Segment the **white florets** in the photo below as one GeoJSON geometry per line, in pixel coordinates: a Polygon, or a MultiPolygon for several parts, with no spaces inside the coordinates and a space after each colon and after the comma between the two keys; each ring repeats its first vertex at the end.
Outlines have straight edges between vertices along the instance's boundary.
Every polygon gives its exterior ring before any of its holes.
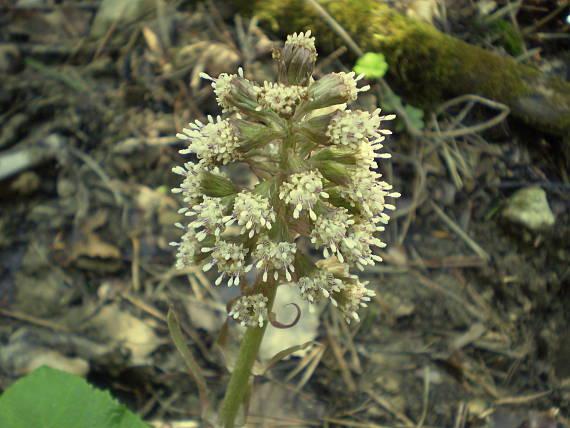
{"type": "Polygon", "coordinates": [[[360,307],[366,307],[371,298],[375,296],[375,292],[366,288],[368,281],[366,281],[361,283],[354,275],[354,281],[344,282],[343,281],[344,287],[338,299],[338,308],[343,315],[347,323],[351,323],[351,319],[358,321],[360,320],[357,310],[358,311],[360,307]]]}
{"type": "Polygon", "coordinates": [[[382,258],[372,252],[371,246],[376,246],[381,248],[387,247],[385,243],[372,235],[376,232],[380,232],[384,230],[384,226],[377,226],[371,223],[356,225],[352,227],[347,236],[343,241],[341,245],[341,250],[348,264],[357,266],[362,271],[366,265],[373,265],[377,262],[381,262],[382,258]]]}
{"type": "Polygon", "coordinates": [[[363,73],[355,77],[355,73],[353,72],[348,73],[342,72],[337,73],[331,73],[341,78],[345,87],[343,95],[348,102],[351,102],[357,99],[359,92],[364,92],[370,89],[370,85],[366,85],[360,88],[357,87],[357,82],[365,77],[363,73]]]}
{"type": "Polygon", "coordinates": [[[291,34],[293,35],[288,35],[285,44],[286,46],[291,45],[304,47],[316,56],[317,54],[315,46],[315,37],[311,37],[311,30],[309,30],[304,33],[303,32],[297,33],[291,34]]]}
{"type": "Polygon", "coordinates": [[[400,194],[396,192],[391,192],[392,186],[385,182],[379,180],[382,175],[366,168],[358,168],[352,176],[349,185],[341,189],[341,194],[354,204],[359,203],[363,216],[367,221],[380,222],[386,224],[390,218],[383,210],[394,210],[395,206],[384,201],[386,197],[398,198],[400,194]]]}
{"type": "Polygon", "coordinates": [[[302,86],[292,85],[287,85],[280,83],[264,82],[257,95],[259,104],[264,108],[272,110],[279,115],[286,118],[291,117],[295,111],[296,107],[302,100],[307,98],[307,88],[302,86]]]}
{"type": "Polygon", "coordinates": [[[342,281],[334,277],[332,273],[325,270],[319,269],[307,277],[301,277],[298,282],[298,285],[300,289],[301,297],[311,303],[317,303],[321,297],[330,298],[333,305],[337,306],[337,301],[334,299],[333,294],[341,291],[345,287],[342,281]]]}
{"type": "Polygon", "coordinates": [[[221,119],[219,116],[215,119],[208,115],[208,123],[204,124],[197,120],[193,123],[190,123],[188,128],[183,129],[183,133],[178,133],[177,137],[183,140],[189,141],[189,148],[180,151],[181,154],[194,153],[201,159],[210,164],[218,162],[223,165],[235,160],[239,160],[239,152],[237,152],[239,145],[239,140],[236,131],[232,126],[228,119],[221,119]]]}
{"type": "Polygon", "coordinates": [[[353,111],[339,111],[331,120],[325,134],[333,144],[350,148],[356,149],[364,143],[374,144],[380,142],[384,139],[383,134],[391,134],[391,131],[380,128],[381,122],[389,116],[379,116],[381,109],[377,109],[373,112],[361,111],[357,110],[353,111]]]}
{"type": "Polygon", "coordinates": [[[241,228],[241,233],[248,233],[249,238],[253,237],[255,233],[258,233],[265,229],[270,230],[276,217],[273,209],[268,199],[260,195],[249,192],[241,192],[236,197],[232,215],[228,216],[223,219],[228,227],[236,221],[241,228]]]}
{"type": "Polygon", "coordinates": [[[198,249],[199,245],[194,228],[190,227],[185,227],[180,223],[176,223],[175,226],[185,231],[181,238],[181,242],[171,242],[170,245],[178,248],[176,256],[176,269],[180,270],[185,269],[194,265],[194,255],[200,251],[198,249]]]}
{"type": "Polygon", "coordinates": [[[256,247],[252,254],[253,259],[258,261],[255,264],[257,269],[264,271],[262,278],[265,283],[268,278],[268,271],[274,270],[273,276],[275,281],[279,279],[280,273],[284,273],[286,280],[291,282],[292,278],[291,273],[295,271],[293,264],[297,247],[295,243],[283,242],[274,242],[264,238],[256,247]]]}
{"type": "MultiPolygon", "coordinates": [[[[216,96],[216,100],[223,110],[221,111],[225,112],[233,110],[233,106],[230,101],[231,92],[232,88],[231,81],[238,75],[224,73],[220,74],[217,78],[213,78],[205,73],[200,73],[200,77],[212,81],[212,87],[216,96]]],[[[243,77],[243,71],[241,67],[238,70],[239,77],[243,77]]]]}
{"type": "Polygon", "coordinates": [[[289,177],[288,181],[283,183],[281,187],[279,197],[287,203],[294,205],[293,217],[298,220],[300,212],[304,209],[308,211],[311,219],[316,221],[316,214],[313,209],[315,205],[320,198],[328,198],[329,194],[323,191],[322,176],[320,172],[316,171],[310,171],[306,172],[293,174],[289,177]]]}
{"type": "MultiPolygon", "coordinates": [[[[206,170],[206,169],[202,163],[187,162],[182,166],[178,166],[172,169],[173,172],[184,177],[184,179],[180,186],[181,187],[171,189],[173,193],[182,193],[184,202],[189,206],[193,205],[201,198],[202,194],[200,187],[201,173],[206,170]]],[[[183,213],[186,212],[189,208],[185,207],[179,212],[183,213]]]]}
{"type": "Polygon", "coordinates": [[[187,211],[185,215],[195,217],[193,221],[190,223],[190,227],[197,229],[201,228],[203,229],[196,233],[196,239],[200,241],[204,240],[209,233],[217,237],[222,233],[225,228],[225,223],[223,222],[225,206],[219,198],[204,196],[202,202],[193,206],[191,211],[187,211]]]}
{"type": "Polygon", "coordinates": [[[335,254],[342,264],[344,260],[341,250],[341,244],[346,237],[346,233],[349,226],[355,223],[345,208],[338,208],[324,216],[319,216],[316,220],[310,235],[312,244],[313,243],[317,249],[323,247],[323,255],[326,259],[335,254]]]}
{"type": "Polygon", "coordinates": [[[240,280],[240,276],[246,273],[251,269],[251,265],[245,265],[245,259],[247,254],[247,250],[241,244],[229,242],[219,239],[217,239],[214,247],[203,247],[201,251],[204,253],[210,252],[211,261],[202,266],[204,271],[208,271],[212,266],[216,265],[220,274],[214,283],[219,286],[225,276],[229,276],[228,286],[239,285],[240,280]]]}
{"type": "Polygon", "coordinates": [[[234,302],[228,315],[245,327],[263,327],[264,323],[268,318],[268,312],[267,305],[269,299],[261,294],[253,294],[255,295],[243,296],[240,297],[234,302]]]}

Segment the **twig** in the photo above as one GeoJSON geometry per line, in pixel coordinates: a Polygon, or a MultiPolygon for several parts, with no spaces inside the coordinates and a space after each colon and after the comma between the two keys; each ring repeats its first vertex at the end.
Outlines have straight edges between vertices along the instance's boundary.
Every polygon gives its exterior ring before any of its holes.
{"type": "Polygon", "coordinates": [[[320,16],[331,28],[347,45],[358,57],[362,56],[364,52],[362,50],[350,36],[324,8],[318,3],[314,0],[305,0],[307,4],[313,7],[320,16]]]}
{"type": "Polygon", "coordinates": [[[116,186],[112,184],[112,181],[105,171],[102,168],[92,157],[68,144],[65,149],[81,160],[90,168],[94,171],[97,176],[101,179],[103,183],[111,192],[115,200],[118,205],[123,205],[124,200],[122,194],[117,190],[116,186]]]}
{"type": "Polygon", "coordinates": [[[558,7],[542,18],[533,24],[521,30],[521,34],[524,36],[528,35],[536,30],[551,20],[566,8],[570,4],[570,0],[563,0],[558,7]]]}
{"type": "Polygon", "coordinates": [[[52,329],[53,330],[65,332],[70,332],[70,329],[68,327],[61,325],[29,315],[15,312],[4,309],[0,309],[0,315],[16,319],[52,329]]]}
{"type": "Polygon", "coordinates": [[[427,415],[429,399],[429,391],[430,379],[429,381],[430,375],[429,366],[426,365],[424,369],[424,380],[423,399],[422,412],[419,420],[416,426],[418,428],[422,428],[426,419],[427,415]]]}
{"type": "Polygon", "coordinates": [[[485,261],[489,261],[490,257],[488,253],[481,247],[462,230],[460,226],[455,223],[450,217],[446,215],[440,207],[432,201],[429,201],[431,207],[436,213],[460,238],[464,240],[467,245],[478,255],[485,261]]]}

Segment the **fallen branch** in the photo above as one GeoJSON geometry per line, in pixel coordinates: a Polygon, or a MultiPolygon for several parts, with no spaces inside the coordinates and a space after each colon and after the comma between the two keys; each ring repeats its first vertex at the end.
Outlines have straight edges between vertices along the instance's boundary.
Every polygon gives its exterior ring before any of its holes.
{"type": "MultiPolygon", "coordinates": [[[[401,94],[414,97],[416,101],[433,105],[452,96],[467,94],[477,94],[507,105],[514,116],[532,126],[554,135],[565,137],[565,143],[570,145],[570,84],[554,76],[547,75],[531,67],[517,63],[513,58],[499,55],[469,44],[441,32],[430,25],[407,17],[375,0],[320,0],[320,4],[331,14],[364,51],[380,52],[384,54],[390,67],[388,77],[401,94]]],[[[311,29],[323,42],[338,45],[337,37],[323,20],[317,17],[315,10],[301,0],[235,0],[231,3],[242,13],[256,16],[268,22],[282,34],[311,29]]]]}

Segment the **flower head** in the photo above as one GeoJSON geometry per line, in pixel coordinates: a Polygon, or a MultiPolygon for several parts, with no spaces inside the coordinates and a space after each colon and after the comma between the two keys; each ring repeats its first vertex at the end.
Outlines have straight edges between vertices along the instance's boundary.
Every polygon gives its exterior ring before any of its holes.
{"type": "Polygon", "coordinates": [[[341,292],[344,287],[343,282],[335,277],[332,272],[322,269],[318,269],[309,276],[301,277],[298,282],[298,285],[300,289],[301,297],[311,303],[316,303],[322,298],[320,297],[330,298],[333,305],[337,306],[337,302],[333,296],[333,294],[341,292]]]}
{"type": "Polygon", "coordinates": [[[374,232],[380,232],[384,230],[384,226],[378,226],[373,223],[364,223],[353,226],[341,244],[341,250],[348,264],[356,266],[362,271],[366,265],[374,265],[374,263],[383,261],[381,257],[373,253],[371,246],[376,246],[380,248],[386,247],[385,243],[374,236],[374,232]]]}
{"type": "Polygon", "coordinates": [[[319,216],[316,220],[310,235],[312,244],[313,243],[317,249],[323,247],[323,255],[326,259],[335,254],[340,262],[345,262],[341,250],[341,244],[346,238],[346,234],[348,227],[354,223],[352,217],[345,208],[338,208],[324,216],[319,216]]]}
{"type": "Polygon", "coordinates": [[[223,221],[225,207],[220,198],[216,198],[204,196],[202,202],[193,206],[191,211],[187,211],[185,215],[194,217],[194,220],[189,225],[195,229],[202,229],[194,235],[198,241],[202,241],[210,234],[218,237],[225,228],[225,225],[223,221]]]}
{"type": "Polygon", "coordinates": [[[200,250],[204,253],[210,253],[211,261],[204,265],[203,270],[208,271],[212,266],[216,265],[220,274],[214,283],[219,286],[225,276],[229,276],[228,286],[238,285],[240,281],[240,276],[248,272],[252,266],[245,264],[245,259],[247,254],[247,250],[241,244],[229,242],[219,239],[217,239],[214,247],[204,247],[200,250]]]}
{"type": "Polygon", "coordinates": [[[391,217],[383,211],[396,209],[394,205],[385,202],[386,197],[396,198],[401,195],[396,192],[391,192],[392,186],[385,182],[380,180],[381,174],[377,173],[366,168],[358,168],[355,172],[349,185],[341,190],[342,195],[352,202],[352,205],[359,204],[363,216],[366,221],[380,222],[386,224],[391,217]]]}
{"type": "MultiPolygon", "coordinates": [[[[171,189],[173,193],[181,193],[184,197],[183,201],[190,206],[198,202],[202,195],[200,187],[201,179],[201,174],[205,169],[203,163],[186,162],[183,166],[178,166],[172,169],[173,172],[184,177],[184,179],[180,186],[181,187],[171,189]]],[[[181,211],[182,214],[187,211],[189,207],[184,207],[181,211]]]]}
{"type": "Polygon", "coordinates": [[[280,83],[265,82],[263,87],[259,89],[257,97],[259,103],[261,107],[272,110],[282,117],[287,118],[291,117],[294,113],[297,105],[302,101],[307,98],[307,87],[292,85],[287,85],[280,83]]]}
{"type": "Polygon", "coordinates": [[[362,79],[365,75],[360,75],[356,77],[354,72],[347,73],[342,72],[338,73],[331,73],[312,83],[308,88],[308,93],[311,101],[308,108],[313,109],[317,109],[345,103],[349,103],[357,99],[358,93],[366,91],[371,88],[368,84],[358,89],[357,82],[362,79]]]}
{"type": "Polygon", "coordinates": [[[275,219],[275,213],[268,199],[260,195],[245,191],[240,193],[236,196],[232,215],[224,218],[227,227],[237,221],[238,225],[241,226],[241,233],[248,233],[250,239],[256,234],[265,229],[270,230],[275,219]]]}
{"type": "Polygon", "coordinates": [[[376,170],[381,159],[390,159],[390,154],[380,152],[384,138],[392,132],[382,127],[384,121],[392,119],[394,115],[381,115],[380,108],[373,111],[348,110],[348,105],[370,87],[361,81],[364,76],[349,72],[331,73],[314,80],[313,75],[317,54],[314,37],[308,31],[289,35],[281,49],[274,49],[273,55],[278,71],[278,81],[257,83],[247,79],[241,67],[236,74],[223,73],[215,78],[201,72],[201,77],[209,80],[225,117],[208,117],[206,122],[195,121],[176,136],[189,144],[181,153],[193,153],[199,158],[197,163],[188,162],[172,170],[182,177],[182,183],[172,191],[182,194],[185,206],[178,212],[188,217],[188,225],[176,224],[183,230],[181,240],[170,245],[177,247],[176,268],[183,269],[201,261],[205,272],[215,266],[217,270],[216,284],[239,285],[240,293],[229,306],[229,315],[245,327],[262,327],[269,319],[276,326],[270,312],[275,288],[285,282],[295,284],[306,301],[314,303],[325,298],[338,308],[347,321],[358,319],[357,308],[364,307],[374,294],[350,271],[367,267],[383,260],[374,250],[387,246],[380,237],[394,207],[389,198],[400,197],[376,170]],[[249,167],[253,180],[241,176],[242,167],[249,167]],[[256,279],[250,284],[248,274],[254,267],[256,279]],[[239,174],[231,164],[240,162],[239,174]]]}
{"type": "Polygon", "coordinates": [[[251,82],[244,77],[243,69],[239,67],[237,76],[224,73],[220,74],[218,78],[214,78],[205,73],[200,73],[200,77],[212,81],[212,86],[216,95],[216,100],[221,107],[223,112],[228,112],[236,109],[251,113],[257,109],[256,96],[259,89],[256,85],[251,82]]]}
{"type": "Polygon", "coordinates": [[[268,298],[260,294],[253,294],[255,295],[241,296],[233,303],[228,315],[245,327],[263,327],[264,322],[268,319],[268,310],[267,308],[268,298]]]}
{"type": "Polygon", "coordinates": [[[286,280],[292,281],[291,272],[295,271],[293,264],[294,259],[297,248],[294,243],[284,242],[277,242],[267,239],[263,239],[257,246],[252,255],[253,259],[257,260],[256,265],[256,269],[261,269],[263,273],[262,279],[265,283],[268,278],[268,271],[274,270],[274,280],[279,280],[280,273],[284,273],[286,280]]]}
{"type": "Polygon", "coordinates": [[[228,119],[221,119],[219,116],[215,119],[208,115],[208,123],[204,124],[197,120],[193,123],[189,123],[189,128],[185,128],[182,133],[177,134],[178,138],[189,141],[189,147],[179,152],[183,154],[190,153],[196,153],[197,157],[209,164],[213,164],[217,162],[223,165],[240,158],[237,150],[239,146],[239,140],[235,130],[228,119]]]}
{"type": "Polygon", "coordinates": [[[349,280],[343,282],[344,286],[341,291],[335,294],[338,308],[343,315],[348,324],[352,319],[359,321],[360,319],[358,313],[359,307],[366,307],[368,303],[376,294],[375,292],[366,288],[369,281],[361,282],[354,276],[349,280]]]}
{"type": "Polygon", "coordinates": [[[302,210],[308,210],[311,220],[316,220],[316,214],[313,209],[316,203],[322,198],[328,198],[329,194],[323,191],[322,176],[320,172],[316,171],[308,171],[308,172],[292,174],[287,181],[282,184],[280,191],[279,198],[283,199],[286,203],[292,204],[294,208],[293,216],[296,220],[302,210]]]}
{"type": "Polygon", "coordinates": [[[278,50],[274,52],[274,58],[276,59],[279,71],[280,80],[287,83],[306,86],[309,82],[316,62],[317,54],[314,37],[310,37],[311,31],[309,30],[305,33],[296,33],[288,36],[282,51],[278,50]]]}
{"type": "Polygon", "coordinates": [[[171,242],[170,245],[178,248],[176,256],[176,269],[181,270],[190,267],[194,265],[194,258],[196,254],[199,254],[199,242],[196,238],[195,228],[189,227],[185,227],[180,223],[176,223],[176,227],[185,231],[181,238],[181,242],[171,242]]]}

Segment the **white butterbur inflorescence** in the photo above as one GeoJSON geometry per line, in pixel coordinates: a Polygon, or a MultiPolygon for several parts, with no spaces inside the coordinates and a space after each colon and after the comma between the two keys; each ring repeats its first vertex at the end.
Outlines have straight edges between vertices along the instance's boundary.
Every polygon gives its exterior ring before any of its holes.
{"type": "Polygon", "coordinates": [[[187,269],[196,264],[203,264],[203,270],[217,269],[216,285],[239,286],[240,295],[229,303],[229,316],[245,327],[262,327],[267,322],[276,322],[271,310],[276,287],[282,284],[293,284],[304,299],[311,303],[327,300],[337,307],[347,321],[360,319],[357,310],[366,305],[375,294],[350,269],[361,270],[383,260],[376,250],[386,246],[380,237],[394,207],[388,200],[399,196],[377,171],[379,160],[390,158],[389,153],[381,153],[382,143],[391,132],[382,128],[383,122],[393,119],[393,115],[382,116],[379,108],[371,112],[344,108],[370,87],[361,83],[363,76],[352,73],[331,73],[316,80],[312,76],[317,56],[314,37],[308,32],[289,35],[283,48],[275,50],[273,56],[278,69],[279,81],[258,83],[248,80],[241,68],[234,74],[222,74],[217,77],[201,74],[211,84],[224,116],[191,123],[177,136],[188,145],[180,153],[196,155],[198,161],[175,167],[172,171],[182,177],[182,183],[172,192],[182,194],[185,205],[179,212],[187,218],[187,224],[176,224],[183,232],[180,242],[172,243],[177,249],[177,269],[187,269]],[[257,179],[255,187],[239,185],[231,180],[228,165],[239,162],[248,166],[257,179]],[[245,276],[251,270],[256,279],[251,285],[245,276]],[[320,261],[315,258],[311,247],[323,256],[320,261]]]}

